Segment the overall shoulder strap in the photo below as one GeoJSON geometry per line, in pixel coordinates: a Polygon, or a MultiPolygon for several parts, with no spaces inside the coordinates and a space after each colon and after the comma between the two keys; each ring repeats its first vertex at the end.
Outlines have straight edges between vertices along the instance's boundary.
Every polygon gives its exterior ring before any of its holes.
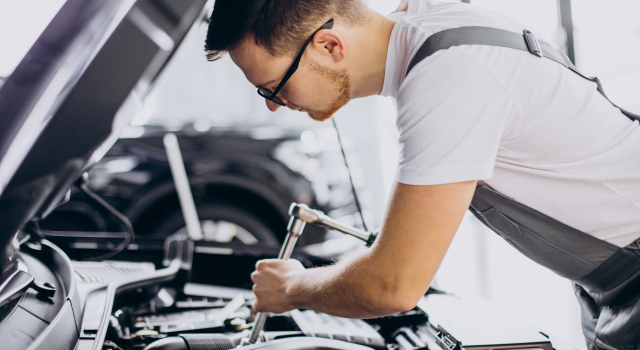
{"type": "Polygon", "coordinates": [[[406,74],[408,75],[415,65],[438,51],[448,49],[454,46],[465,45],[483,45],[503,47],[527,51],[538,57],[543,57],[551,60],[563,65],[585,79],[595,83],[599,92],[626,116],[633,120],[640,120],[640,116],[627,111],[619,107],[609,100],[604,92],[601,84],[598,78],[594,78],[587,77],[580,73],[568,58],[559,50],[552,45],[536,39],[533,33],[528,30],[524,30],[522,34],[496,28],[475,26],[469,26],[444,30],[432,35],[424,42],[415,55],[408,66],[406,74]]]}

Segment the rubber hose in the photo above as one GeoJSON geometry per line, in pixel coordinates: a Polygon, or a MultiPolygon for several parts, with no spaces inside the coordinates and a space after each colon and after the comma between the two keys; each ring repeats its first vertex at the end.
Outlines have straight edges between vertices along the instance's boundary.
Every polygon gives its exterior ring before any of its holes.
{"type": "Polygon", "coordinates": [[[182,334],[177,337],[170,337],[158,340],[145,347],[144,350],[227,350],[235,348],[233,341],[228,336],[221,334],[182,334]]]}

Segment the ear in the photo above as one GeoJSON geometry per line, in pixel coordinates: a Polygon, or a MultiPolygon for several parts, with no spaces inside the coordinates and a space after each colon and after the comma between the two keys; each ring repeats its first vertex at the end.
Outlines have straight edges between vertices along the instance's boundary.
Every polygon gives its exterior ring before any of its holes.
{"type": "Polygon", "coordinates": [[[317,32],[312,41],[309,45],[311,49],[325,59],[329,59],[336,63],[342,61],[346,56],[346,44],[343,37],[339,33],[332,29],[324,29],[317,32]]]}

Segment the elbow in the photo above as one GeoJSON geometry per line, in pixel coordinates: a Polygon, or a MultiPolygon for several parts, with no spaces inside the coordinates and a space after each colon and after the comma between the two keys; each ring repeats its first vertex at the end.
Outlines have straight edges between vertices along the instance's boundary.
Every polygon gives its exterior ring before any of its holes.
{"type": "Polygon", "coordinates": [[[378,300],[378,310],[385,310],[387,315],[408,311],[412,310],[417,304],[424,294],[424,292],[408,286],[396,286],[393,288],[389,288],[382,292],[378,300]]]}
{"type": "Polygon", "coordinates": [[[423,295],[423,293],[418,293],[411,291],[395,294],[390,297],[389,304],[394,312],[395,313],[404,312],[412,310],[417,304],[423,295]]]}

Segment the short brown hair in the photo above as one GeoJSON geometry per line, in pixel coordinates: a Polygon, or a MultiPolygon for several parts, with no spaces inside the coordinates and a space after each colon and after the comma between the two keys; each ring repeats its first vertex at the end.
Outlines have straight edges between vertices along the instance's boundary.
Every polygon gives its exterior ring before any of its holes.
{"type": "Polygon", "coordinates": [[[367,19],[367,6],[360,0],[216,0],[210,20],[205,46],[207,60],[214,61],[220,58],[228,51],[238,46],[248,35],[252,35],[256,43],[267,50],[272,56],[280,56],[284,55],[295,56],[309,35],[330,18],[334,18],[337,22],[352,26],[361,24],[367,19]]]}

